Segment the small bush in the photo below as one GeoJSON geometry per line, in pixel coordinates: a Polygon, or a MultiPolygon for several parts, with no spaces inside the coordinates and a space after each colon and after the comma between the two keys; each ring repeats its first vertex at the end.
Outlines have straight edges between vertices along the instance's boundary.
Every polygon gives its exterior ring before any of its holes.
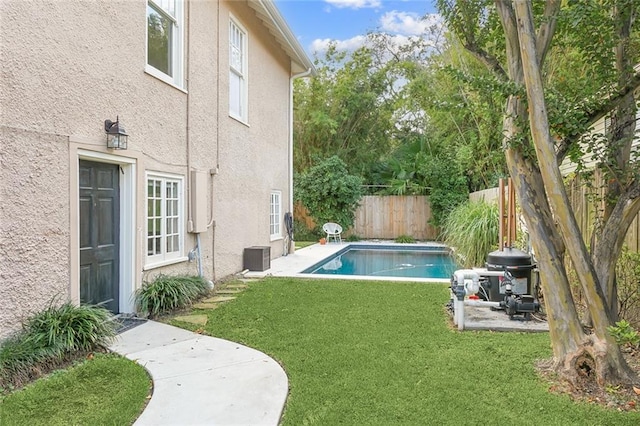
{"type": "Polygon", "coordinates": [[[187,306],[200,297],[206,295],[209,291],[209,287],[207,282],[203,278],[195,276],[176,276],[160,275],[152,281],[144,283],[142,287],[136,292],[136,304],[139,311],[148,313],[151,318],[162,313],[182,308],[187,306]]]}
{"type": "Polygon", "coordinates": [[[104,308],[88,305],[77,306],[69,302],[58,307],[52,306],[38,313],[26,321],[25,326],[29,340],[33,340],[37,347],[56,349],[61,352],[76,351],[90,351],[101,346],[107,346],[110,340],[115,334],[114,322],[110,321],[112,314],[104,308]]]}
{"type": "Polygon", "coordinates": [[[362,238],[360,236],[353,234],[349,235],[344,239],[348,242],[354,242],[361,241],[362,238]]]}
{"type": "Polygon", "coordinates": [[[48,308],[37,313],[25,321],[21,332],[5,340],[0,346],[0,392],[5,392],[22,386],[32,380],[88,352],[96,350],[107,345],[115,334],[115,325],[111,318],[111,313],[103,308],[86,305],[76,306],[69,302],[56,307],[52,302],[48,308]]]}
{"type": "Polygon", "coordinates": [[[317,241],[322,235],[319,229],[311,230],[307,227],[306,223],[295,218],[294,219],[294,241],[317,241]]]}
{"type": "Polygon", "coordinates": [[[640,335],[626,320],[622,320],[615,323],[615,326],[609,326],[607,329],[609,332],[615,339],[619,346],[624,346],[637,347],[640,342],[640,335]]]}
{"type": "Polygon", "coordinates": [[[416,241],[413,237],[406,235],[400,235],[402,236],[398,236],[395,240],[396,243],[416,243],[416,241]]]}

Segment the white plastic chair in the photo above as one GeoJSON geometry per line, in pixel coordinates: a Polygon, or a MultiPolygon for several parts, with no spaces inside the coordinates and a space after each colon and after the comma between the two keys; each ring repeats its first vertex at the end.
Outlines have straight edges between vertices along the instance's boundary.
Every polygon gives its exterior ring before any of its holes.
{"type": "Polygon", "coordinates": [[[327,235],[326,239],[328,244],[333,237],[334,242],[342,243],[341,235],[342,231],[341,225],[334,223],[330,222],[324,224],[322,228],[327,235]]]}

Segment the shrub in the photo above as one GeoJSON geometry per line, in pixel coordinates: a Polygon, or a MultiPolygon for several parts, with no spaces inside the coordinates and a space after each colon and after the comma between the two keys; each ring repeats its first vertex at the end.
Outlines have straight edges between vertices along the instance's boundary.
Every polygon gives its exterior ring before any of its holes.
{"type": "Polygon", "coordinates": [[[413,237],[406,235],[400,235],[402,236],[398,236],[395,240],[396,243],[415,243],[416,241],[413,237]]]}
{"type": "Polygon", "coordinates": [[[203,278],[195,276],[170,276],[161,274],[152,281],[144,283],[142,287],[136,291],[135,299],[139,311],[148,313],[151,318],[162,313],[188,306],[197,299],[205,295],[209,292],[209,287],[207,282],[203,278]]]}
{"type": "Polygon", "coordinates": [[[110,321],[112,314],[104,308],[88,305],[77,306],[67,302],[58,307],[52,306],[36,314],[25,322],[25,327],[27,331],[28,339],[33,340],[37,347],[58,348],[61,352],[76,351],[90,351],[102,346],[107,346],[110,340],[115,334],[114,322],[110,321]]]}
{"type": "Polygon", "coordinates": [[[488,253],[497,248],[499,236],[499,213],[497,204],[483,202],[467,202],[456,207],[445,220],[442,237],[446,244],[453,248],[460,264],[464,267],[480,266],[484,264],[488,253]]]}
{"type": "Polygon", "coordinates": [[[87,305],[76,306],[69,302],[56,307],[52,301],[49,307],[37,313],[25,321],[21,332],[5,340],[0,346],[0,391],[6,391],[23,385],[56,367],[85,353],[96,350],[107,345],[115,334],[115,324],[111,319],[111,313],[104,308],[87,305]]]}
{"type": "Polygon", "coordinates": [[[617,262],[616,269],[616,277],[618,289],[619,317],[623,318],[635,327],[640,327],[640,253],[632,252],[625,246],[617,262]]]}
{"type": "Polygon", "coordinates": [[[305,171],[295,182],[295,194],[296,200],[301,202],[307,209],[319,228],[326,222],[334,222],[340,224],[345,230],[352,227],[355,219],[355,211],[362,196],[362,178],[348,173],[345,163],[335,155],[305,171]]]}
{"type": "Polygon", "coordinates": [[[311,230],[307,227],[306,223],[295,218],[294,219],[294,237],[295,241],[317,241],[322,234],[319,229],[311,230]]]}
{"type": "Polygon", "coordinates": [[[607,329],[609,332],[615,339],[619,346],[624,346],[637,347],[640,342],[640,335],[626,320],[622,320],[615,323],[615,326],[609,326],[607,329]]]}
{"type": "Polygon", "coordinates": [[[356,242],[361,240],[362,238],[359,236],[355,234],[350,234],[352,235],[349,235],[344,239],[348,242],[356,242]]]}

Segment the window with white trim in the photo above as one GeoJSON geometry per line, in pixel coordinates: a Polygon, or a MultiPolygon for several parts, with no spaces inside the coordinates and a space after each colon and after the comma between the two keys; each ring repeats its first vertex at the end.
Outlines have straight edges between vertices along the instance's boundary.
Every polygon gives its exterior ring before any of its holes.
{"type": "Polygon", "coordinates": [[[229,61],[230,65],[229,84],[229,112],[230,116],[246,123],[248,119],[247,72],[247,38],[246,31],[232,18],[230,22],[229,47],[230,57],[229,61]]]}
{"type": "Polygon", "coordinates": [[[270,198],[270,236],[271,240],[278,239],[282,237],[281,228],[281,191],[272,191],[270,198]]]}
{"type": "Polygon", "coordinates": [[[147,64],[145,71],[166,82],[182,88],[183,84],[182,74],[183,64],[183,0],[147,0],[147,64]]]}
{"type": "Polygon", "coordinates": [[[147,205],[147,247],[146,264],[166,263],[181,258],[184,238],[182,204],[183,206],[183,197],[182,193],[183,183],[182,178],[148,174],[147,179],[147,189],[146,193],[147,205]]]}

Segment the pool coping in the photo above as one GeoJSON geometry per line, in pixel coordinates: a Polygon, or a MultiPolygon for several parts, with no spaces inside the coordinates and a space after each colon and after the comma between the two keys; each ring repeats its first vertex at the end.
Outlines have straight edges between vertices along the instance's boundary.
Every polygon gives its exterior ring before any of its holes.
{"type": "Polygon", "coordinates": [[[371,246],[378,245],[385,246],[412,247],[447,248],[446,245],[434,242],[418,243],[397,243],[386,240],[369,240],[360,242],[352,242],[316,244],[297,250],[293,253],[273,259],[269,269],[262,271],[248,271],[242,275],[246,278],[260,278],[268,276],[320,279],[362,280],[379,281],[420,282],[429,283],[450,283],[450,279],[402,277],[359,276],[349,275],[319,274],[301,273],[306,269],[350,246],[371,246]]]}

